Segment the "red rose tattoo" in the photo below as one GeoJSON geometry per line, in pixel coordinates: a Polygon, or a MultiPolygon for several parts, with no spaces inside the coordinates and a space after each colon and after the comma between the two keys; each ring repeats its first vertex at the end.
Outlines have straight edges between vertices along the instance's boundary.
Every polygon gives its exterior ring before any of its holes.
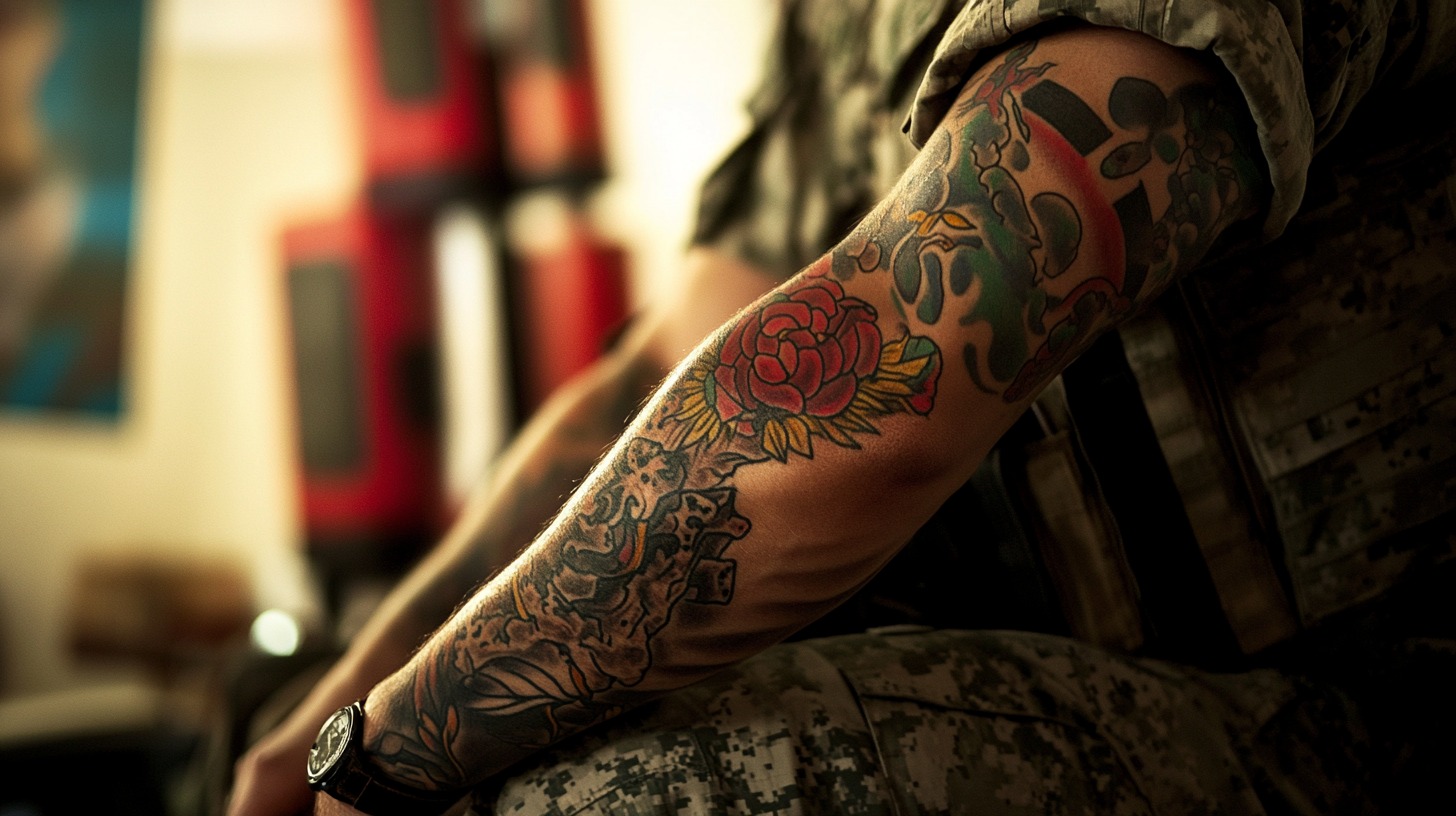
{"type": "Polygon", "coordinates": [[[874,309],[859,299],[846,296],[841,286],[832,280],[816,279],[786,294],[781,293],[758,311],[744,317],[727,336],[713,377],[716,390],[715,408],[723,421],[735,423],[738,434],[755,434],[755,423],[777,414],[802,415],[824,418],[835,417],[849,407],[862,380],[873,374],[879,365],[882,345],[874,309]]]}
{"type": "Polygon", "coordinates": [[[774,295],[754,311],[743,315],[724,338],[715,359],[700,361],[690,369],[670,415],[679,428],[666,447],[680,450],[735,437],[754,440],[735,454],[752,456],[754,448],[783,463],[792,453],[811,458],[816,438],[847,448],[859,448],[855,435],[877,433],[877,418],[899,413],[926,415],[932,410],[941,363],[939,350],[930,339],[907,334],[891,341],[881,336],[876,310],[862,299],[847,296],[840,283],[825,277],[810,277],[774,295]]]}

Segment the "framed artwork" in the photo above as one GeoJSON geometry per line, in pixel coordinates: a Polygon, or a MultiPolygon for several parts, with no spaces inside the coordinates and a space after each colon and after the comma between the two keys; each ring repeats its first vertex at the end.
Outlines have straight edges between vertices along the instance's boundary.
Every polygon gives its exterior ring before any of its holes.
{"type": "Polygon", "coordinates": [[[123,319],[133,256],[139,101],[146,11],[145,0],[20,0],[0,6],[0,409],[116,420],[124,408],[123,319]]]}

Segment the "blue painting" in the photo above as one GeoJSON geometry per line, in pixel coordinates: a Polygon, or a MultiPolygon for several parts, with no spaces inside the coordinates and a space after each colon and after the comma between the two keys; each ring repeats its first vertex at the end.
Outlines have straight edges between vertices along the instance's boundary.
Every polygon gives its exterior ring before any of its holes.
{"type": "Polygon", "coordinates": [[[115,420],[124,407],[124,308],[134,251],[139,99],[144,41],[145,0],[24,0],[0,9],[0,94],[29,98],[29,105],[0,98],[0,409],[115,420]]]}

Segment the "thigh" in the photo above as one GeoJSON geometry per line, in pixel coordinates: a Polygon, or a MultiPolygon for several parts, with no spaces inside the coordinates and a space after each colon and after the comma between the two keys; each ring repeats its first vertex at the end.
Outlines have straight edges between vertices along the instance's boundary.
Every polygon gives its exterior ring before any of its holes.
{"type": "Polygon", "coordinates": [[[477,795],[476,811],[495,814],[662,813],[703,814],[750,813],[839,813],[890,814],[889,792],[877,762],[873,737],[860,712],[855,696],[836,666],[811,646],[796,644],[773,648],[710,679],[656,701],[544,752],[492,789],[477,795]]]}
{"type": "Polygon", "coordinates": [[[1359,714],[1343,693],[1271,669],[1217,675],[1165,662],[1133,658],[1065,638],[1018,632],[935,631],[896,637],[826,639],[817,646],[847,677],[875,740],[878,761],[899,813],[1027,814],[1313,814],[1374,812],[1368,779],[1373,760],[1359,714]]]}
{"type": "Polygon", "coordinates": [[[1062,638],[1007,632],[905,631],[846,636],[781,645],[717,676],[547,751],[477,798],[479,813],[888,814],[967,812],[999,814],[1361,812],[1358,719],[1341,698],[1269,670],[1217,676],[1157,662],[1132,659],[1062,638]]]}

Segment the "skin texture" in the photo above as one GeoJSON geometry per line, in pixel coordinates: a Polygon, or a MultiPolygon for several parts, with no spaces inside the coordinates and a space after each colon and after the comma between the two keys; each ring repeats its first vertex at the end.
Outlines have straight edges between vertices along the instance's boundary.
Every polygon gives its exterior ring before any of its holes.
{"type": "MultiPolygon", "coordinates": [[[[1098,334],[1138,308],[1199,259],[1225,226],[1252,213],[1264,195],[1256,157],[1241,129],[1247,114],[1217,91],[1217,76],[1202,61],[1138,35],[1085,28],[1029,41],[992,58],[970,79],[956,107],[900,183],[833,251],[723,325],[685,357],[529,549],[469,600],[403,666],[367,693],[365,744],[381,772],[419,788],[461,789],[497,773],[533,750],[764,649],[841,601],[872,575],[968,475],[1039,389],[1098,334]]],[[[664,311],[663,326],[691,319],[705,301],[683,298],[680,312],[664,311]]],[[[318,812],[348,812],[321,797],[318,812]]]]}
{"type": "Polygon", "coordinates": [[[369,696],[366,743],[375,761],[393,777],[423,788],[464,788],[534,750],[772,644],[855,590],[964,477],[1036,392],[1099,333],[1149,299],[1200,257],[1225,226],[1250,213],[1262,192],[1238,107],[1224,100],[1204,64],[1132,34],[1081,31],[1015,47],[983,68],[901,186],[831,253],[748,309],[699,347],[676,371],[528,552],[463,608],[410,662],[369,696]],[[1117,73],[1076,71],[1092,50],[1122,54],[1117,73]]]}

